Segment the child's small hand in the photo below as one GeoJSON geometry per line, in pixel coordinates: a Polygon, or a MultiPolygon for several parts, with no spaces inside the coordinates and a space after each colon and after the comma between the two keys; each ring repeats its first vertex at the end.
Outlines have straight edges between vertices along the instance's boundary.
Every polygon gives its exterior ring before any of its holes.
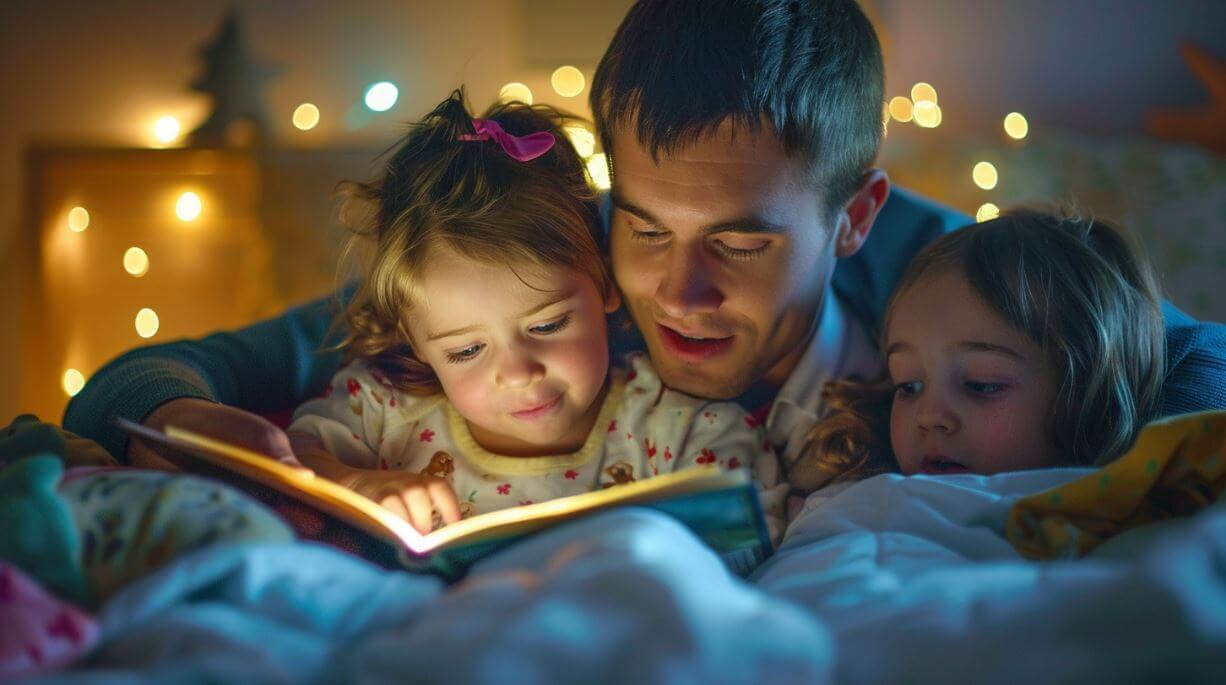
{"type": "Polygon", "coordinates": [[[439,513],[444,523],[453,523],[461,519],[458,500],[450,484],[445,480],[437,477],[409,472],[360,469],[349,469],[349,473],[338,480],[341,484],[370,499],[410,522],[420,532],[427,535],[433,528],[435,510],[439,513]]]}

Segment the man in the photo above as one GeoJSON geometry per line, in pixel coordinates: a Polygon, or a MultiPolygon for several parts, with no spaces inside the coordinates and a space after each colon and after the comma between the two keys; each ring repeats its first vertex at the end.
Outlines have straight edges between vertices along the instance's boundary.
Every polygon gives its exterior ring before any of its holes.
{"type": "MultiPolygon", "coordinates": [[[[786,460],[795,459],[818,416],[821,385],[831,378],[876,375],[882,364],[872,341],[890,290],[911,256],[933,238],[968,221],[964,217],[890,187],[885,173],[872,167],[881,140],[882,58],[874,30],[853,0],[640,0],[628,14],[594,76],[591,102],[599,133],[611,159],[612,181],[609,244],[615,275],[629,311],[661,376],[670,386],[707,398],[736,398],[765,421],[768,434],[786,460]]],[[[68,407],[64,425],[135,464],[156,465],[160,460],[111,426],[115,414],[158,427],[171,422],[251,446],[285,460],[294,460],[283,431],[252,412],[282,411],[318,393],[340,364],[339,353],[319,353],[332,312],[326,299],[239,331],[134,350],[101,369],[68,407]]],[[[1163,414],[1226,406],[1226,332],[1191,320],[1168,307],[1168,394],[1162,405],[1163,414]]]]}

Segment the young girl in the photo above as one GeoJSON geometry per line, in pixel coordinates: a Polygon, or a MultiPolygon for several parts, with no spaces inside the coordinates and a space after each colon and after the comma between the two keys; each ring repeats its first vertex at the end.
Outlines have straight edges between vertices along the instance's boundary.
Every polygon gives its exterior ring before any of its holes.
{"type": "Polygon", "coordinates": [[[904,474],[991,473],[1068,464],[1100,464],[1122,454],[1154,412],[1163,376],[1164,332],[1156,287],[1149,268],[1117,230],[1102,222],[1021,211],[948,234],[919,253],[898,284],[886,314],[882,348],[888,368],[888,382],[869,384],[846,381],[828,384],[824,390],[826,415],[811,434],[806,454],[789,469],[789,479],[799,491],[809,491],[835,481],[859,479],[879,472],[900,471],[904,474]]]}
{"type": "Polygon", "coordinates": [[[606,317],[621,304],[603,257],[599,213],[579,158],[563,136],[564,116],[544,106],[500,105],[474,120],[457,91],[414,127],[390,159],[383,179],[355,187],[357,197],[374,203],[373,223],[353,239],[370,250],[358,288],[345,314],[349,362],[333,379],[324,397],[300,405],[288,433],[302,463],[397,512],[423,532],[467,516],[602,488],[696,465],[715,464],[727,469],[749,469],[762,488],[769,514],[779,517],[783,489],[770,445],[745,411],[730,403],[707,403],[664,388],[645,356],[630,357],[627,370],[610,372],[606,317]]]}

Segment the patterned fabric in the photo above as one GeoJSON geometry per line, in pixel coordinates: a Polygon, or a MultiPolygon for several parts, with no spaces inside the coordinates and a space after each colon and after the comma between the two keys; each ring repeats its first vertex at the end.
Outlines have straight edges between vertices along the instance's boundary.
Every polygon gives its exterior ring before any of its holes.
{"type": "Polygon", "coordinates": [[[1019,500],[1010,511],[1005,535],[1022,555],[1037,559],[1082,557],[1105,540],[1126,530],[1169,518],[1190,516],[1221,499],[1226,487],[1226,412],[1203,412],[1155,422],[1144,428],[1132,449],[1111,464],[1083,478],[1054,489],[1019,500]]]}
{"type": "Polygon", "coordinates": [[[307,432],[320,438],[327,450],[348,465],[365,469],[407,470],[439,477],[451,483],[465,517],[581,493],[699,465],[715,464],[727,469],[749,469],[759,486],[773,533],[781,532],[786,483],[781,483],[777,459],[759,424],[736,404],[707,402],[665,388],[644,354],[631,355],[626,373],[616,371],[596,424],[582,448],[571,454],[539,457],[508,457],[486,451],[474,440],[464,419],[443,396],[419,398],[396,391],[385,376],[360,361],[341,369],[323,396],[304,404],[296,412],[290,430],[307,432]]]}
{"type": "Polygon", "coordinates": [[[12,565],[0,561],[0,681],[32,676],[40,672],[68,665],[87,652],[98,641],[99,629],[94,619],[73,606],[54,597],[12,565]]]}

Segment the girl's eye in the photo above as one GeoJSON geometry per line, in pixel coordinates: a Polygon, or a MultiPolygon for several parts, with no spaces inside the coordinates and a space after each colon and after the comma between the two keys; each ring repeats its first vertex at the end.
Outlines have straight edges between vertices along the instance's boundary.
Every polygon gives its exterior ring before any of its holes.
{"type": "Polygon", "coordinates": [[[567,327],[571,322],[571,316],[569,313],[552,322],[535,326],[529,329],[532,333],[547,335],[556,333],[567,327]]]}
{"type": "Polygon", "coordinates": [[[1002,383],[994,383],[970,381],[966,381],[965,386],[975,394],[984,395],[993,395],[998,394],[1006,388],[1006,385],[1002,383]]]}
{"type": "Polygon", "coordinates": [[[921,383],[916,381],[898,383],[895,387],[895,396],[906,397],[913,396],[919,392],[921,388],[921,383]]]}
{"type": "Polygon", "coordinates": [[[459,363],[468,361],[476,357],[484,346],[480,344],[474,344],[470,346],[456,351],[446,353],[446,360],[450,363],[459,363]]]}

